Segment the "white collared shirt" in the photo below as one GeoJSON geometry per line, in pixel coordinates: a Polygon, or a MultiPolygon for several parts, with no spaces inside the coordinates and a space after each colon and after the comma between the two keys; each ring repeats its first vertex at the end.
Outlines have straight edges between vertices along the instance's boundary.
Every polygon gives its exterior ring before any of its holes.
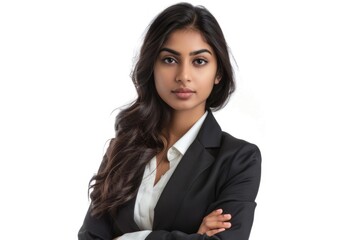
{"type": "Polygon", "coordinates": [[[160,180],[154,185],[156,174],[156,156],[154,156],[146,166],[136,199],[134,211],[134,219],[141,231],[125,234],[115,239],[118,240],[143,240],[151,233],[154,217],[154,209],[162,192],[176,168],[185,153],[196,137],[207,115],[207,110],[202,117],[167,151],[167,157],[169,161],[169,169],[165,174],[161,176],[160,180]]]}

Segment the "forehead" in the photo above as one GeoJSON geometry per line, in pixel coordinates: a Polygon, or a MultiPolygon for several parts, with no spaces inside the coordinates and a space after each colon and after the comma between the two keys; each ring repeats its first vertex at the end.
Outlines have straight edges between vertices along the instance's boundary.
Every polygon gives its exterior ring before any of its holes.
{"type": "Polygon", "coordinates": [[[171,33],[163,46],[178,51],[182,53],[187,53],[193,51],[195,51],[201,49],[207,49],[213,52],[213,50],[209,44],[208,44],[203,36],[199,31],[192,29],[180,29],[182,30],[177,30],[171,33]]]}

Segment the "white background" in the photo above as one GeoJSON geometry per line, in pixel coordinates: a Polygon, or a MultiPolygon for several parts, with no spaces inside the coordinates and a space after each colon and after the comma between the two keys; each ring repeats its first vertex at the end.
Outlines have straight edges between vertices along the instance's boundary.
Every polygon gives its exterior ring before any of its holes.
{"type": "MultiPolygon", "coordinates": [[[[222,1],[196,1],[192,3],[205,5],[219,21],[238,66],[236,70],[238,90],[226,108],[215,114],[223,129],[238,137],[257,144],[263,152],[263,173],[251,240],[359,239],[360,213],[359,123],[360,39],[360,10],[357,1],[321,1],[317,0],[287,1],[222,1]]],[[[1,239],[76,239],[88,206],[87,191],[88,182],[99,166],[107,140],[113,136],[114,110],[134,99],[135,93],[129,75],[145,29],[154,16],[175,1],[71,1],[14,1],[0,2],[0,182],[0,213],[1,239]]]]}

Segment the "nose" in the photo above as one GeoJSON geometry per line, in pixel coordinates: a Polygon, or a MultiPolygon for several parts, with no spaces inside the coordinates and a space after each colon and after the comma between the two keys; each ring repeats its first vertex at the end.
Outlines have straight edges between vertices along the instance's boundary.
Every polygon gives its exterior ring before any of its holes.
{"type": "Polygon", "coordinates": [[[185,83],[186,82],[190,82],[191,80],[191,66],[188,64],[183,63],[178,65],[178,69],[176,77],[176,82],[181,82],[185,83]]]}

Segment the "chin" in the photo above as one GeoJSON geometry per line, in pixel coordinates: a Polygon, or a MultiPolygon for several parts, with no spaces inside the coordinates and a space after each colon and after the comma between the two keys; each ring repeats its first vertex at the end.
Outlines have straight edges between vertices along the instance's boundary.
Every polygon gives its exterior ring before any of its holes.
{"type": "Polygon", "coordinates": [[[174,111],[195,111],[193,112],[205,111],[205,106],[194,105],[184,104],[172,104],[174,105],[169,105],[172,109],[174,111]]]}

